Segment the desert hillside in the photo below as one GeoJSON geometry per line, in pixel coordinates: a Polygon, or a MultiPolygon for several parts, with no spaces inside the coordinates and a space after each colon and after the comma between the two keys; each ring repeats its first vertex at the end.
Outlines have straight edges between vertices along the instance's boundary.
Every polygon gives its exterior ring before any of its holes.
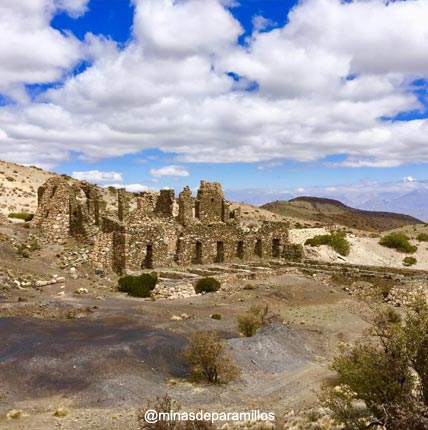
{"type": "Polygon", "coordinates": [[[23,166],[13,163],[6,162],[0,160],[0,194],[1,198],[0,207],[0,213],[7,215],[12,212],[23,212],[34,213],[37,207],[37,189],[47,180],[56,174],[42,170],[36,167],[23,166]]]}
{"type": "Polygon", "coordinates": [[[330,199],[310,197],[300,197],[287,201],[277,201],[263,205],[261,208],[289,218],[301,219],[307,222],[317,222],[321,224],[334,224],[341,225],[351,228],[366,231],[385,231],[402,227],[408,225],[423,224],[423,221],[408,215],[386,212],[381,212],[367,211],[351,208],[336,200],[330,199]]]}

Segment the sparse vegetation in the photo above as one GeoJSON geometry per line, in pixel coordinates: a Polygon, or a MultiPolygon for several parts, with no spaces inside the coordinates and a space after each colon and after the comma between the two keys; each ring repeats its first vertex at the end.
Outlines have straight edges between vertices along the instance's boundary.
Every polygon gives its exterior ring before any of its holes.
{"type": "Polygon", "coordinates": [[[224,340],[220,339],[216,332],[204,332],[200,331],[193,334],[190,340],[188,348],[183,352],[182,356],[191,369],[191,378],[196,380],[203,378],[208,382],[213,384],[220,383],[226,383],[236,378],[239,374],[239,370],[236,366],[231,358],[225,351],[225,345],[224,340]]]}
{"type": "Polygon", "coordinates": [[[329,246],[341,255],[345,256],[349,255],[350,249],[350,244],[346,237],[346,232],[334,232],[334,233],[323,235],[318,235],[310,239],[306,240],[305,245],[316,246],[325,245],[329,246]]]}
{"type": "Polygon", "coordinates": [[[53,415],[58,418],[62,418],[67,416],[68,414],[68,410],[62,406],[55,411],[53,415]]]}
{"type": "Polygon", "coordinates": [[[250,337],[255,335],[258,329],[268,324],[273,318],[273,316],[269,316],[269,305],[253,305],[245,312],[241,314],[237,315],[238,330],[242,335],[246,337],[250,337]]]}
{"type": "Polygon", "coordinates": [[[148,274],[150,273],[146,273],[138,276],[126,275],[118,280],[119,286],[118,291],[126,293],[131,296],[136,297],[141,297],[143,298],[151,296],[152,291],[155,287],[158,281],[156,273],[148,274]]]}
{"type": "Polygon", "coordinates": [[[408,256],[403,259],[403,265],[406,266],[411,266],[416,264],[417,263],[417,259],[414,257],[408,256]]]}
{"type": "Polygon", "coordinates": [[[345,428],[351,430],[375,429],[396,430],[428,430],[428,306],[425,298],[419,297],[410,305],[403,322],[401,316],[391,308],[379,309],[371,321],[372,325],[367,340],[357,345],[343,348],[339,356],[333,361],[332,369],[336,371],[338,380],[335,387],[324,385],[321,396],[322,403],[332,411],[334,420],[345,428]]]}
{"type": "Polygon", "coordinates": [[[405,234],[401,232],[393,232],[381,238],[380,242],[379,240],[380,245],[390,248],[395,249],[398,251],[405,253],[414,253],[417,251],[417,247],[413,245],[409,242],[410,238],[405,234]]]}
{"type": "Polygon", "coordinates": [[[28,213],[10,213],[8,216],[9,218],[20,219],[25,221],[28,222],[32,220],[34,216],[34,214],[28,213]]]}
{"type": "Polygon", "coordinates": [[[10,419],[18,419],[22,417],[23,415],[23,411],[21,410],[12,410],[7,413],[6,417],[10,419]]]}
{"type": "Polygon", "coordinates": [[[205,277],[207,278],[202,278],[197,281],[195,287],[195,292],[199,294],[205,292],[205,293],[214,292],[218,291],[221,285],[221,283],[216,279],[212,277],[205,277]]]}
{"type": "Polygon", "coordinates": [[[243,290],[249,291],[247,290],[253,290],[257,288],[252,284],[246,284],[243,288],[243,290]]]}
{"type": "Polygon", "coordinates": [[[220,320],[222,319],[222,315],[219,313],[212,313],[210,316],[211,319],[220,320]]]}
{"type": "Polygon", "coordinates": [[[421,242],[428,242],[428,233],[421,233],[417,235],[416,239],[421,242]]]}

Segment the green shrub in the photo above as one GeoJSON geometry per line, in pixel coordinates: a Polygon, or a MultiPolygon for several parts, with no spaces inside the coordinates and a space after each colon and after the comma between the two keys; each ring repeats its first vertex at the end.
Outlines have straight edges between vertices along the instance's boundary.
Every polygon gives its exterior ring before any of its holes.
{"type": "Polygon", "coordinates": [[[383,237],[379,242],[380,245],[402,252],[407,253],[413,253],[417,251],[417,246],[411,245],[409,241],[409,237],[405,234],[401,232],[393,232],[383,237]]]}
{"type": "Polygon", "coordinates": [[[253,290],[257,288],[252,284],[246,284],[243,288],[243,290],[253,290]]]}
{"type": "Polygon", "coordinates": [[[10,218],[20,219],[25,221],[28,222],[32,220],[34,216],[34,214],[28,213],[11,213],[7,216],[10,218]]]}
{"type": "Polygon", "coordinates": [[[346,232],[336,232],[330,234],[322,235],[318,235],[310,239],[306,239],[305,245],[316,246],[325,245],[329,246],[341,255],[345,256],[349,255],[350,249],[350,244],[346,238],[346,232]]]}
{"type": "Polygon", "coordinates": [[[214,313],[210,315],[210,318],[213,319],[217,320],[221,320],[222,316],[220,313],[214,313]]]}
{"type": "Polygon", "coordinates": [[[403,319],[396,311],[377,306],[371,310],[372,315],[368,321],[371,325],[364,340],[354,345],[343,346],[340,352],[330,367],[337,373],[334,384],[324,384],[320,398],[323,406],[331,411],[334,424],[339,428],[350,430],[372,429],[377,430],[426,430],[428,426],[428,305],[425,297],[422,295],[409,304],[403,319]]]}
{"type": "Polygon", "coordinates": [[[428,233],[421,233],[417,235],[416,239],[419,241],[424,242],[428,242],[428,233]]]}
{"type": "Polygon", "coordinates": [[[202,278],[197,281],[195,288],[195,292],[199,294],[199,293],[206,292],[214,292],[218,291],[221,285],[221,283],[217,280],[216,279],[211,277],[206,277],[208,278],[202,278]]]}
{"type": "Polygon", "coordinates": [[[406,266],[411,266],[416,264],[417,262],[416,258],[414,257],[408,256],[403,259],[403,265],[406,266]]]}
{"type": "Polygon", "coordinates": [[[19,244],[16,249],[18,255],[24,258],[30,258],[30,254],[29,250],[25,244],[19,244]]]}
{"type": "Polygon", "coordinates": [[[28,246],[29,250],[33,252],[36,251],[41,250],[41,246],[37,238],[34,237],[29,241],[28,246]]]}
{"type": "Polygon", "coordinates": [[[136,297],[150,297],[152,291],[155,287],[157,283],[157,275],[154,273],[150,274],[146,273],[138,276],[126,275],[120,278],[118,282],[119,284],[118,291],[126,293],[131,296],[136,297]]]}

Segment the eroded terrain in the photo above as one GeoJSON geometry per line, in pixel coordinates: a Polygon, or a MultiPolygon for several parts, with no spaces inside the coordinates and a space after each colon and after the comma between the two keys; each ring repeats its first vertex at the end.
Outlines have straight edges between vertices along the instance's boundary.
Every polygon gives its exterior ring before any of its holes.
{"type": "Polygon", "coordinates": [[[382,279],[386,293],[411,284],[426,285],[425,272],[392,273],[372,272],[370,268],[351,269],[344,264],[328,265],[319,263],[296,264],[274,261],[246,264],[217,265],[158,270],[160,277],[154,300],[131,298],[116,291],[117,277],[92,270],[86,260],[85,251],[71,242],[64,247],[48,246],[32,251],[29,258],[22,257],[17,250],[32,232],[20,225],[2,226],[2,239],[0,248],[2,289],[0,308],[0,374],[2,397],[0,405],[0,427],[5,430],[94,429],[138,429],[136,413],[146,402],[166,393],[180,402],[185,410],[235,411],[257,409],[276,412],[279,417],[292,411],[306,410],[313,405],[320,383],[332,377],[328,365],[340,342],[355,341],[363,332],[366,323],[359,317],[355,291],[372,288],[375,280],[382,279]],[[228,384],[215,386],[187,381],[188,370],[180,355],[191,334],[199,330],[217,330],[226,340],[227,348],[242,372],[239,379],[228,384]],[[277,322],[260,330],[251,338],[240,337],[235,317],[256,303],[268,305],[277,322]],[[214,276],[223,283],[220,292],[201,295],[194,294],[192,286],[197,278],[206,275],[214,276]],[[65,408],[68,414],[61,418],[53,416],[59,408],[65,408]],[[16,419],[6,417],[11,410],[23,411],[16,419]],[[210,318],[212,313],[221,313],[221,321],[210,318]]]}

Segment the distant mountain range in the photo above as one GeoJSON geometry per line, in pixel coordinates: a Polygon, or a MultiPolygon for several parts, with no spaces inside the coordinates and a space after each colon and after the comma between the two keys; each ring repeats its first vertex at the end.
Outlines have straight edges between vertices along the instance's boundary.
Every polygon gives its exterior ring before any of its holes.
{"type": "Polygon", "coordinates": [[[250,204],[259,205],[278,200],[287,201],[303,195],[308,196],[334,199],[354,208],[371,211],[393,212],[406,214],[425,221],[428,220],[428,181],[413,181],[404,180],[397,182],[382,183],[374,182],[367,182],[354,185],[346,185],[323,187],[312,187],[282,190],[251,189],[231,191],[226,192],[227,198],[237,201],[244,201],[250,204]]]}
{"type": "Polygon", "coordinates": [[[424,224],[421,220],[408,215],[404,215],[399,213],[367,211],[350,207],[336,200],[323,198],[311,197],[300,197],[287,201],[277,201],[265,204],[261,208],[289,218],[300,219],[309,222],[318,222],[321,224],[338,224],[348,227],[366,231],[384,231],[415,224],[424,224]]]}

